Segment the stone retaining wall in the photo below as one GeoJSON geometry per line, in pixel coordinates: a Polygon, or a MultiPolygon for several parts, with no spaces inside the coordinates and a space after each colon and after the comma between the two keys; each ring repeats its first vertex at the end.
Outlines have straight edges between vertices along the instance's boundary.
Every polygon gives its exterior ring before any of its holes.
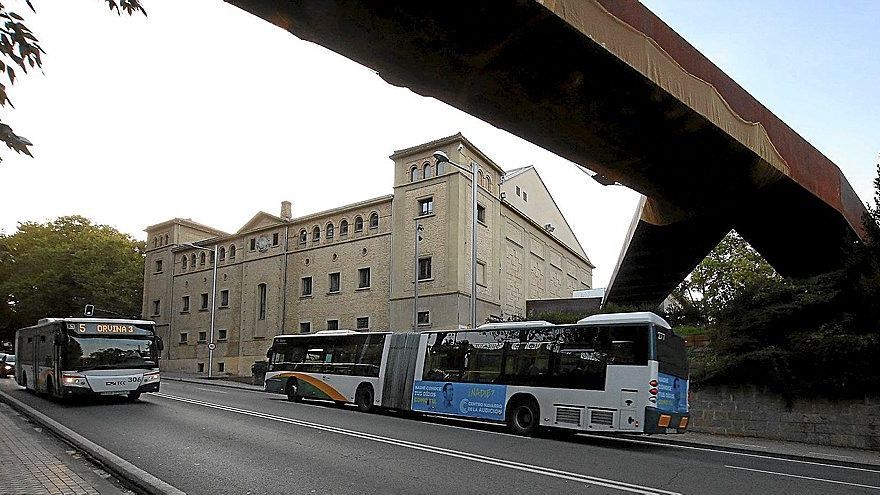
{"type": "Polygon", "coordinates": [[[698,432],[773,439],[823,445],[880,450],[880,397],[867,397],[862,400],[851,400],[805,399],[797,400],[789,409],[781,397],[756,387],[704,387],[690,393],[691,429],[698,432]]]}

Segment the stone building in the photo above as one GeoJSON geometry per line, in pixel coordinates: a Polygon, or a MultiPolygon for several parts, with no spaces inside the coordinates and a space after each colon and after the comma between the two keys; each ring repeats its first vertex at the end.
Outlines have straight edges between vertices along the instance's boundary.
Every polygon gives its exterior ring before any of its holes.
{"type": "Polygon", "coordinates": [[[213,263],[217,262],[214,373],[249,375],[252,362],[263,359],[274,335],[335,329],[366,331],[404,331],[413,329],[413,281],[418,273],[418,329],[458,328],[469,324],[471,285],[471,173],[433,158],[436,149],[445,152],[453,163],[469,167],[472,160],[478,164],[477,322],[525,315],[527,299],[568,297],[576,290],[591,288],[593,267],[533,166],[506,172],[459,134],[396,152],[390,156],[395,168],[393,194],[295,218],[289,202],[283,202],[280,217],[261,211],[235,233],[227,233],[180,217],[147,227],[143,316],[155,320],[165,343],[163,369],[207,372],[213,263]],[[415,235],[417,222],[423,226],[416,268],[415,235]],[[206,248],[194,250],[187,242],[206,248]]]}

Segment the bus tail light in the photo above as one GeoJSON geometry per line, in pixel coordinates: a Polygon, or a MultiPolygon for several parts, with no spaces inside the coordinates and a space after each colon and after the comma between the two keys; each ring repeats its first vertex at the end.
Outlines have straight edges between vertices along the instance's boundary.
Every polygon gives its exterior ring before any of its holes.
{"type": "Polygon", "coordinates": [[[658,426],[661,427],[665,428],[669,426],[671,418],[671,416],[663,414],[664,415],[660,415],[658,422],[658,426]]]}
{"type": "Polygon", "coordinates": [[[650,394],[655,396],[658,395],[658,389],[656,388],[651,388],[649,391],[650,394]]]}
{"type": "Polygon", "coordinates": [[[649,383],[650,386],[653,387],[657,387],[658,383],[658,381],[654,379],[652,379],[649,383]]]}

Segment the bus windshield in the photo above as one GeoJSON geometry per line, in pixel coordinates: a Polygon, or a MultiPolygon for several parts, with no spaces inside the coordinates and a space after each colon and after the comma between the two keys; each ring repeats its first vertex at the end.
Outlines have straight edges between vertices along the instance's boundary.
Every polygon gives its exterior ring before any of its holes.
{"type": "Polygon", "coordinates": [[[91,369],[137,368],[153,368],[157,366],[157,357],[153,339],[137,338],[78,337],[71,336],[63,349],[64,355],[63,360],[65,369],[80,371],[91,369]]]}

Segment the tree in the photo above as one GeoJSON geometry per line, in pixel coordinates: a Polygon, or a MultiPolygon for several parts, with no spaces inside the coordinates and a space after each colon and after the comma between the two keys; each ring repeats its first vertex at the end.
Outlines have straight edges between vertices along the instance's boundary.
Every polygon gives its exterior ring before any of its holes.
{"type": "Polygon", "coordinates": [[[4,298],[0,307],[0,340],[10,340],[15,329],[35,323],[39,318],[81,315],[85,304],[91,304],[126,316],[138,316],[141,312],[145,244],[109,226],[93,224],[82,216],[66,216],[44,224],[30,222],[20,223],[17,232],[11,235],[0,234],[0,293],[4,298]]]}
{"type": "Polygon", "coordinates": [[[671,312],[674,319],[680,319],[682,323],[703,325],[715,320],[726,305],[748,286],[766,281],[779,279],[778,273],[737,233],[732,230],[674,291],[671,296],[677,308],[671,312]]]}
{"type": "MultiPolygon", "coordinates": [[[[27,27],[22,16],[6,7],[4,3],[0,2],[0,76],[5,75],[11,85],[15,83],[16,75],[15,65],[25,74],[30,69],[42,69],[42,60],[41,55],[45,53],[34,33],[27,27]]],[[[30,149],[32,143],[26,138],[15,133],[11,126],[0,119],[0,141],[4,142],[9,148],[17,152],[32,156],[30,149]]],[[[131,15],[137,12],[146,13],[139,0],[104,0],[108,5],[111,11],[116,11],[120,16],[123,11],[131,15]]],[[[13,106],[8,94],[6,86],[0,82],[0,107],[13,106]]],[[[32,12],[36,12],[31,0],[24,0],[32,12]]]]}

